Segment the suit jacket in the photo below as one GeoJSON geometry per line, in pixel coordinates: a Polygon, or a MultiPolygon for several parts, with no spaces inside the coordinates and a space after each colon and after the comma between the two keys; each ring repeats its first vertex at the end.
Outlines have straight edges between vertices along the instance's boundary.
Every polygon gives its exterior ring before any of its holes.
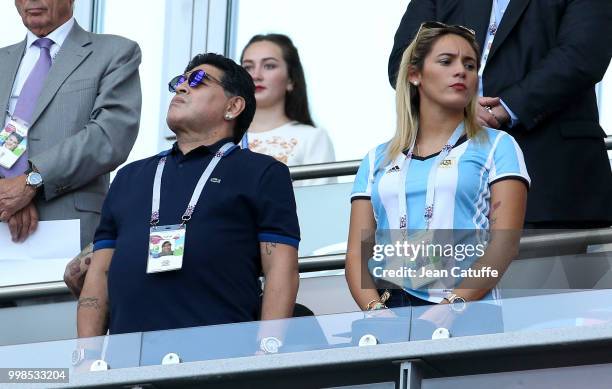
{"type": "MultiPolygon", "coordinates": [[[[511,0],[496,34],[483,75],[483,92],[485,96],[500,97],[518,117],[520,123],[507,131],[514,136],[524,152],[526,164],[532,183],[528,198],[526,222],[602,222],[612,225],[612,176],[603,138],[606,136],[599,124],[595,90],[594,85],[602,79],[612,56],[612,2],[608,0],[511,0]]],[[[393,86],[403,52],[423,21],[433,20],[470,27],[476,31],[479,45],[483,47],[493,2],[480,0],[411,0],[395,36],[395,43],[389,61],[389,75],[393,86]]]]}
{"type": "MultiPolygon", "coordinates": [[[[31,120],[28,142],[30,160],[41,173],[44,183],[35,200],[41,220],[81,219],[81,246],[91,242],[99,221],[101,207],[109,186],[109,173],[126,160],[138,134],[141,104],[141,94],[138,67],[141,61],[140,49],[136,43],[121,37],[89,33],[75,23],[57,55],[47,78],[31,120]]],[[[7,106],[15,77],[26,48],[26,41],[0,49],[0,106],[7,106]]],[[[6,112],[0,113],[0,123],[4,123],[6,112]]]]}

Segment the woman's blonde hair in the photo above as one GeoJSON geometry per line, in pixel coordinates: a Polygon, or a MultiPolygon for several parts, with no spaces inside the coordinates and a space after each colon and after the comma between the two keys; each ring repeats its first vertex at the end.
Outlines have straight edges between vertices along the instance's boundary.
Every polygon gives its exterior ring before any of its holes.
{"type": "MultiPolygon", "coordinates": [[[[477,59],[477,68],[480,68],[480,61],[479,48],[474,36],[461,28],[453,26],[439,28],[421,28],[414,39],[404,52],[401,61],[396,83],[396,101],[397,121],[395,134],[390,143],[388,149],[387,159],[392,160],[400,153],[409,148],[415,140],[419,126],[419,97],[418,88],[409,82],[408,77],[411,69],[423,70],[425,57],[430,53],[432,48],[440,37],[450,34],[454,34],[466,39],[475,52],[477,59]]],[[[475,93],[464,110],[464,126],[468,137],[473,138],[482,128],[478,123],[476,119],[477,96],[475,93]]]]}

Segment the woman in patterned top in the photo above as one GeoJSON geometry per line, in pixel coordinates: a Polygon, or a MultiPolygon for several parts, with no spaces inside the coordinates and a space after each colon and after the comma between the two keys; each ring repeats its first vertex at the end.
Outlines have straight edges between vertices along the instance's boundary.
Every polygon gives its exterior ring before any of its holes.
{"type": "MultiPolygon", "coordinates": [[[[331,162],[335,160],[333,145],[325,130],[316,128],[310,115],[304,73],[297,49],[288,36],[280,34],[255,35],[245,47],[241,56],[241,65],[252,75],[256,89],[255,93],[257,108],[253,121],[247,133],[249,148],[253,151],[269,155],[290,166],[331,162]]],[[[302,185],[322,184],[332,182],[336,179],[319,179],[300,181],[302,185]]]]}

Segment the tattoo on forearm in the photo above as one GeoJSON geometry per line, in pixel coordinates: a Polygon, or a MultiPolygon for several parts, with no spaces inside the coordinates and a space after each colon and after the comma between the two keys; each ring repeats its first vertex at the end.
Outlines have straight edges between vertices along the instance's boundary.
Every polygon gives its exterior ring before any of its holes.
{"type": "Polygon", "coordinates": [[[88,246],[79,253],[75,259],[81,259],[88,256],[92,256],[91,255],[93,251],[93,246],[94,245],[90,244],[88,246]]]}
{"type": "Polygon", "coordinates": [[[266,254],[268,255],[272,255],[272,250],[276,248],[277,244],[278,243],[274,243],[266,242],[265,244],[266,254]]]}
{"type": "Polygon", "coordinates": [[[99,299],[94,297],[90,298],[86,297],[84,298],[80,298],[78,301],[78,309],[83,308],[92,308],[96,310],[100,310],[100,308],[99,299]]]}
{"type": "Polygon", "coordinates": [[[89,266],[91,262],[92,248],[93,248],[90,243],[86,248],[81,251],[69,264],[69,270],[70,276],[74,277],[78,275],[81,271],[82,260],[84,259],[85,265],[89,266]]]}
{"type": "Polygon", "coordinates": [[[79,274],[80,272],[80,267],[81,263],[80,259],[74,259],[69,265],[69,266],[70,275],[73,277],[79,274]]]}
{"type": "Polygon", "coordinates": [[[491,209],[490,214],[490,225],[492,225],[496,224],[497,220],[497,218],[494,214],[497,209],[501,206],[502,202],[501,201],[497,201],[499,202],[494,203],[491,209]]]}

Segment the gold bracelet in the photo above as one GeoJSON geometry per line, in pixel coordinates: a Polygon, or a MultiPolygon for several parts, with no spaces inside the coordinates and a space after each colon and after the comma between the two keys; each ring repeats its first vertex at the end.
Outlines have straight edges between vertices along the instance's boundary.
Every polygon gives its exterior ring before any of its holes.
{"type": "Polygon", "coordinates": [[[380,303],[379,299],[375,299],[371,301],[366,305],[366,306],[364,310],[367,311],[371,310],[372,307],[370,306],[374,303],[380,303]]]}
{"type": "Polygon", "coordinates": [[[369,311],[374,311],[384,309],[388,309],[388,308],[385,304],[381,302],[378,302],[374,304],[369,311]]]}

